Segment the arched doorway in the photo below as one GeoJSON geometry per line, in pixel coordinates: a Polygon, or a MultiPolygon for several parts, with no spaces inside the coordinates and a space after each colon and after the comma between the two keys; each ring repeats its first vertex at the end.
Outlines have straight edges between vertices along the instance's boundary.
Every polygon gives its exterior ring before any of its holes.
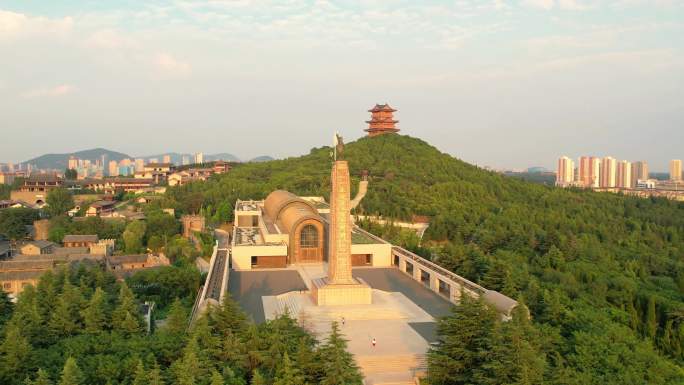
{"type": "Polygon", "coordinates": [[[305,224],[300,230],[298,239],[299,249],[297,253],[298,262],[321,262],[323,252],[322,235],[320,229],[313,224],[305,224]]]}

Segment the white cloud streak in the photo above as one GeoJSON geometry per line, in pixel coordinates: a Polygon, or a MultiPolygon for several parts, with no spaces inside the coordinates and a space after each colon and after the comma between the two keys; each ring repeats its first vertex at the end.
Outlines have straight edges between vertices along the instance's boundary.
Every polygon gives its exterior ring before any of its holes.
{"type": "Polygon", "coordinates": [[[70,94],[76,90],[75,86],[68,84],[62,84],[57,86],[51,87],[43,87],[29,90],[21,94],[21,98],[26,99],[48,98],[61,97],[70,94]]]}

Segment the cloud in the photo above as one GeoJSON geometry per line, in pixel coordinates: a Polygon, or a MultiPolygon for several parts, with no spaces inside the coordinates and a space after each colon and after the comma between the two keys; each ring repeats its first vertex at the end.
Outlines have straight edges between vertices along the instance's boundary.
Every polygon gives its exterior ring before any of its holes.
{"type": "Polygon", "coordinates": [[[70,16],[59,19],[51,19],[44,17],[34,17],[19,13],[4,10],[0,10],[0,40],[9,40],[22,37],[39,36],[61,36],[71,31],[73,24],[73,20],[70,16]]]}
{"type": "Polygon", "coordinates": [[[522,3],[523,5],[535,8],[539,8],[547,10],[553,9],[555,1],[553,0],[523,0],[522,3]]]}
{"type": "Polygon", "coordinates": [[[555,8],[558,8],[562,10],[571,10],[576,11],[585,10],[591,8],[591,7],[585,4],[581,3],[577,0],[522,0],[522,4],[529,7],[537,8],[547,10],[551,10],[555,8]]]}
{"type": "Polygon", "coordinates": [[[126,36],[114,30],[108,29],[95,31],[92,35],[85,40],[85,45],[89,47],[100,48],[118,49],[125,48],[135,48],[139,47],[139,43],[136,40],[126,36]]]}
{"type": "Polygon", "coordinates": [[[53,87],[47,87],[39,88],[27,91],[20,96],[25,99],[32,99],[48,97],[59,97],[67,95],[75,91],[76,89],[73,85],[67,84],[64,84],[53,87]]]}
{"type": "Polygon", "coordinates": [[[189,63],[179,60],[173,56],[167,53],[160,53],[155,56],[154,61],[155,68],[167,75],[186,75],[190,73],[191,67],[189,63]]]}

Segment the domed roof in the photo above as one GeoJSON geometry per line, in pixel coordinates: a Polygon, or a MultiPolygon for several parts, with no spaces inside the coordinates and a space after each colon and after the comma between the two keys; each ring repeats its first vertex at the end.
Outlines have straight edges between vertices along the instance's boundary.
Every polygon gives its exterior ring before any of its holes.
{"type": "Polygon", "coordinates": [[[291,233],[297,224],[306,219],[314,219],[321,222],[322,220],[315,207],[309,202],[285,190],[276,190],[268,195],[264,202],[264,209],[265,213],[273,222],[278,224],[282,232],[287,233],[291,233]]]}

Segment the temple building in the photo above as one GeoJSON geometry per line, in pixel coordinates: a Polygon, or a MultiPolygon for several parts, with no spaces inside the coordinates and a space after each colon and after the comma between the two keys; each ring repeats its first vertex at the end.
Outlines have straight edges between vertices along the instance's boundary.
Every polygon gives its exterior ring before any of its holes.
{"type": "Polygon", "coordinates": [[[398,110],[392,108],[389,104],[377,104],[371,109],[367,111],[372,113],[371,120],[365,122],[369,124],[369,128],[365,130],[368,134],[369,137],[372,137],[384,134],[399,132],[399,129],[395,127],[399,120],[394,120],[393,113],[398,110]]]}
{"type": "MultiPolygon", "coordinates": [[[[232,269],[245,270],[267,268],[284,268],[289,265],[328,262],[328,237],[330,214],[330,205],[321,197],[300,197],[282,189],[272,192],[264,201],[237,201],[235,212],[235,225],[232,240],[232,269]]],[[[352,231],[352,241],[351,250],[353,266],[389,267],[391,263],[391,245],[366,233],[355,227],[352,231]]]]}

